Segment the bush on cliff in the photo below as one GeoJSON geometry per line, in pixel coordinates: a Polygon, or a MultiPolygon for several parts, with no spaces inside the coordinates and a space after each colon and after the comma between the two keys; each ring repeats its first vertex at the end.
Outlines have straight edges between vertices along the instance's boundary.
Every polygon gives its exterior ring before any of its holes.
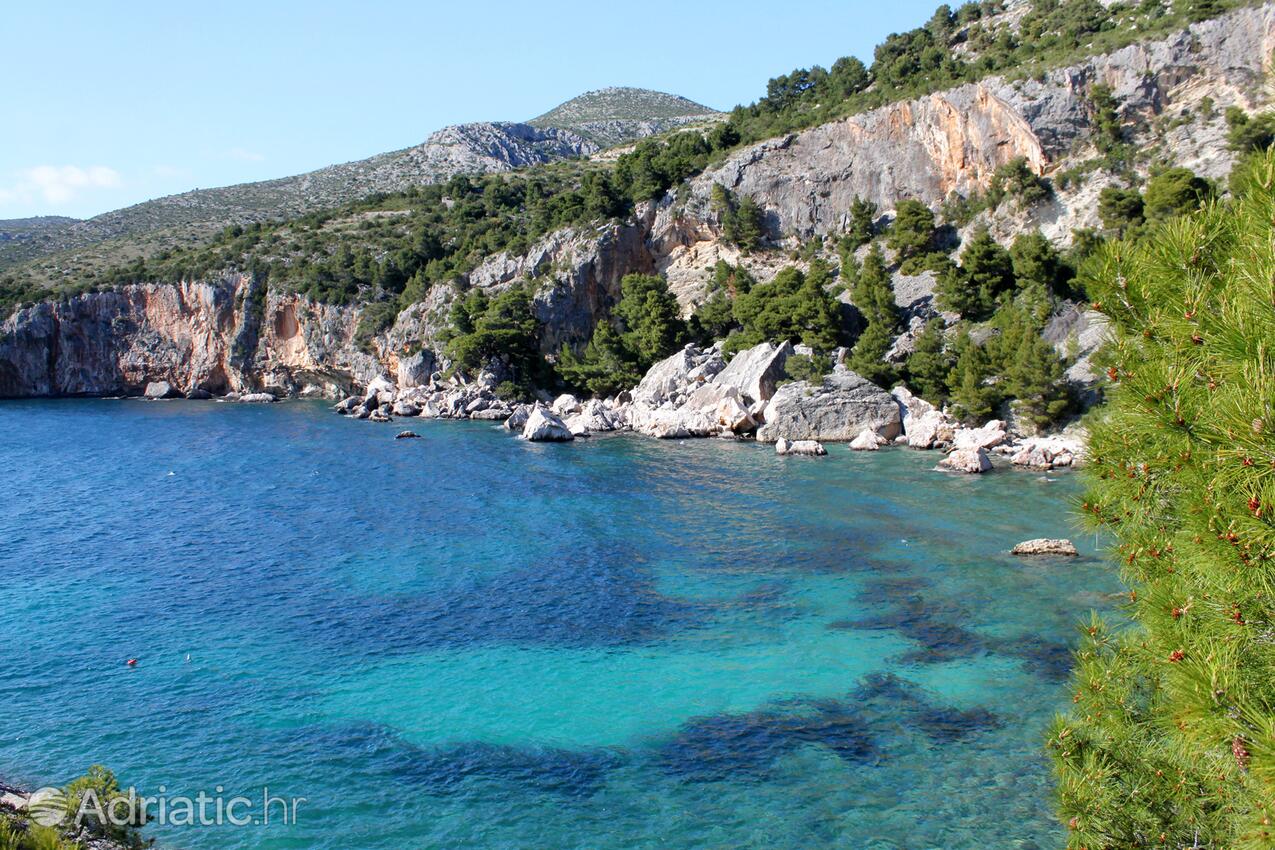
{"type": "Polygon", "coordinates": [[[540,324],[532,309],[532,292],[529,285],[512,286],[491,299],[478,290],[463,297],[457,297],[452,306],[446,345],[447,354],[461,371],[473,374],[495,363],[508,379],[512,391],[525,396],[545,382],[547,365],[539,349],[540,324]]]}
{"type": "Polygon", "coordinates": [[[726,348],[729,353],[767,341],[803,343],[818,351],[829,351],[837,346],[843,333],[839,305],[828,289],[831,284],[830,270],[822,260],[811,261],[808,274],[795,267],[784,268],[769,282],[754,285],[734,298],[733,315],[740,328],[728,338],[726,348]]]}
{"type": "Polygon", "coordinates": [[[1270,637],[1275,615],[1275,313],[1275,249],[1270,236],[1275,213],[1275,155],[1258,156],[1236,183],[1241,197],[1165,223],[1140,244],[1117,243],[1101,250],[1086,287],[1113,325],[1107,407],[1093,424],[1083,513],[1093,525],[1111,534],[1129,593],[1130,628],[1116,628],[1096,619],[1084,631],[1073,681],[1073,708],[1055,721],[1048,738],[1058,782],[1058,800],[1071,848],[1188,847],[1271,848],[1275,842],[1275,656],[1270,637]]]}
{"type": "Polygon", "coordinates": [[[600,320],[582,356],[576,356],[565,344],[559,357],[557,370],[567,384],[600,395],[608,395],[634,386],[652,365],[676,351],[688,338],[688,327],[680,315],[680,308],[663,277],[630,273],[621,280],[622,295],[610,318],[600,320]]]}

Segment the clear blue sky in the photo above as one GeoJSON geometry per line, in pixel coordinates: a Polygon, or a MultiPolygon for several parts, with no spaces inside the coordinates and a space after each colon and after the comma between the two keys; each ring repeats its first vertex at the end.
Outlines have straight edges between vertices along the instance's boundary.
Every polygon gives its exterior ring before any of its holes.
{"type": "Polygon", "coordinates": [[[4,129],[0,136],[0,219],[47,214],[87,216],[170,193],[292,174],[416,144],[437,128],[469,120],[526,120],[581,92],[610,85],[630,85],[673,92],[722,110],[757,98],[776,74],[853,54],[870,61],[872,48],[886,35],[927,21],[938,0],[737,2],[459,2],[231,2],[191,4],[170,2],[10,3],[3,14],[0,77],[4,86],[4,129]]]}

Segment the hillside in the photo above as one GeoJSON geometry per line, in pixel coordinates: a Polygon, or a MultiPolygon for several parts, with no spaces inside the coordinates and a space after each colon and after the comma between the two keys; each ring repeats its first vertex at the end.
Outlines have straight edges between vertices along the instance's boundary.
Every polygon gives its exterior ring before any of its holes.
{"type": "MultiPolygon", "coordinates": [[[[17,366],[0,378],[10,394],[134,392],[146,376],[164,375],[172,384],[332,395],[382,376],[415,382],[456,364],[456,351],[508,360],[500,341],[458,349],[457,330],[476,326],[487,303],[514,310],[534,332],[517,357],[543,365],[520,386],[556,390],[588,371],[568,359],[607,356],[596,334],[614,320],[627,274],[659,275],[686,324],[705,342],[806,341],[822,365],[834,356],[885,387],[901,379],[928,398],[958,403],[971,419],[986,418],[1014,399],[1004,372],[1019,361],[1043,368],[1042,418],[1060,416],[1070,395],[1091,397],[1095,374],[1086,359],[1103,337],[1100,320],[1088,311],[1080,267],[1093,248],[1222,191],[1235,157],[1233,122],[1268,106],[1264,69],[1275,34],[1275,5],[1245,6],[1173,29],[1160,19],[1088,17],[1080,34],[1074,26],[1085,0],[970,18],[964,7],[933,25],[952,43],[970,44],[1012,26],[1067,33],[1069,62],[1045,68],[978,75],[966,64],[902,75],[891,69],[916,54],[929,55],[927,28],[913,32],[899,55],[885,49],[862,75],[843,63],[771,82],[766,97],[701,130],[643,141],[610,162],[558,162],[380,197],[283,223],[228,231],[196,247],[96,274],[59,278],[65,293],[100,291],[18,312],[5,326],[5,358],[17,366]],[[770,138],[749,139],[766,128],[805,122],[809,105],[850,114],[770,138]],[[241,329],[190,360],[187,327],[241,329]],[[888,99],[880,93],[893,73],[893,90],[917,93],[888,99]],[[1127,36],[1155,25],[1164,31],[1131,43],[1127,36]],[[927,352],[931,361],[926,379],[914,354],[927,352]],[[797,315],[815,317],[818,326],[792,324],[797,315]],[[424,378],[406,358],[430,363],[424,378]],[[153,349],[154,334],[173,343],[153,349]],[[107,328],[137,329],[105,337],[107,328]]],[[[1004,67],[1031,47],[997,37],[968,61],[1004,67]]],[[[11,304],[40,298],[39,280],[14,278],[2,293],[11,304]]],[[[615,380],[587,377],[594,385],[619,386],[632,374],[610,360],[615,380]]],[[[1254,130],[1271,125],[1270,115],[1253,115],[1254,130]]]]}
{"type": "Polygon", "coordinates": [[[531,123],[480,122],[451,126],[433,133],[420,145],[298,175],[265,181],[192,191],[156,199],[84,220],[50,217],[0,222],[0,269],[59,252],[82,251],[79,256],[62,257],[49,271],[50,278],[85,267],[129,260],[195,243],[228,225],[288,219],[342,205],[375,193],[390,193],[446,180],[455,175],[499,172],[590,155],[603,147],[657,134],[688,120],[711,117],[714,112],[681,97],[638,89],[607,89],[570,100],[531,123]]]}
{"type": "Polygon", "coordinates": [[[534,127],[567,129],[605,148],[663,132],[687,124],[716,119],[721,113],[680,96],[637,88],[612,87],[585,93],[527,122],[534,127]]]}

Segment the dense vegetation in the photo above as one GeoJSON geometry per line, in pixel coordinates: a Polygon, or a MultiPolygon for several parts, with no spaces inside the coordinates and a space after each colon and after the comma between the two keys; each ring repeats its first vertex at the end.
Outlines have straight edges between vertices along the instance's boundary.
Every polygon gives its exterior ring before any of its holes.
{"type": "Polygon", "coordinates": [[[141,848],[146,845],[138,830],[145,825],[144,813],[120,786],[113,772],[96,764],[84,775],[63,788],[66,818],[61,826],[44,826],[0,807],[0,850],[78,850],[86,845],[81,839],[92,841],[104,839],[129,848],[141,848]]]}
{"type": "Polygon", "coordinates": [[[565,345],[557,363],[559,374],[568,386],[599,395],[608,395],[633,387],[653,364],[671,354],[687,340],[689,329],[681,317],[679,305],[663,277],[630,273],[621,280],[622,297],[609,318],[600,321],[582,355],[578,357],[565,345]]]}
{"type": "Polygon", "coordinates": [[[1121,242],[1102,249],[1087,288],[1116,331],[1109,353],[1110,402],[1093,425],[1085,516],[1113,535],[1130,595],[1131,628],[1115,628],[1096,619],[1086,631],[1074,677],[1074,709],[1056,721],[1049,740],[1059,781],[1059,798],[1071,848],[1189,847],[1266,848],[1275,847],[1275,653],[1271,640],[1275,601],[1275,313],[1275,250],[1270,235],[1275,212],[1275,156],[1267,152],[1253,159],[1235,181],[1238,198],[1159,225],[1139,243],[1121,242]]]}

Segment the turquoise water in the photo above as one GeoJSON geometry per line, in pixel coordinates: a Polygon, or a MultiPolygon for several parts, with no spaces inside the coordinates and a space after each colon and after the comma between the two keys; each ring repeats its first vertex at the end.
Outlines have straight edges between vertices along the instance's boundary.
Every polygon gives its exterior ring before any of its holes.
{"type": "Polygon", "coordinates": [[[1040,735],[1051,714],[1066,703],[1067,643],[1089,609],[1109,607],[1119,587],[1068,516],[1075,480],[1016,471],[962,478],[931,472],[936,455],[904,451],[856,454],[834,446],[828,459],[779,458],[762,445],[611,437],[560,445],[527,444],[485,423],[420,422],[421,441],[394,441],[398,427],[345,420],[309,402],[270,406],[70,400],[0,404],[0,537],[6,580],[0,587],[0,777],[33,786],[68,780],[99,760],[146,794],[246,793],[305,798],[294,825],[151,827],[161,843],[183,848],[961,848],[1058,846],[1040,735]],[[1020,538],[1072,535],[1087,556],[1076,561],[1023,561],[1004,554],[1020,538]]]}

